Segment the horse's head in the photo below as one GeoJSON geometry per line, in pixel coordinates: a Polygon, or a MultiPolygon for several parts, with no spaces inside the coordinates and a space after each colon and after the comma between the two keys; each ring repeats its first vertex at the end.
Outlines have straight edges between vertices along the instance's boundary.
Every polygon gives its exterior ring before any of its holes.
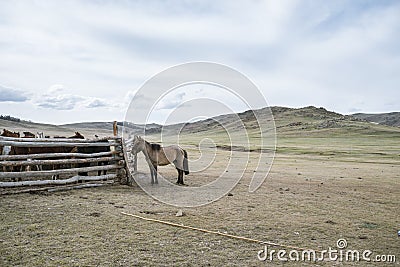
{"type": "Polygon", "coordinates": [[[76,131],[74,136],[69,137],[69,139],[85,139],[85,137],[83,135],[76,131]]]}
{"type": "Polygon", "coordinates": [[[138,154],[137,153],[144,150],[145,148],[145,143],[144,139],[139,136],[135,136],[132,143],[132,148],[131,152],[134,154],[138,154]]]}

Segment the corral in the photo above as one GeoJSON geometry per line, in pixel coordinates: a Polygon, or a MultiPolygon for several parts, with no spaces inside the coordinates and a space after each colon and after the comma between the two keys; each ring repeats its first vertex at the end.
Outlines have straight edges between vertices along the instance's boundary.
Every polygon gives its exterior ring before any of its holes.
{"type": "Polygon", "coordinates": [[[0,186],[2,194],[6,194],[47,190],[51,192],[59,190],[88,187],[96,187],[111,183],[115,181],[120,182],[127,183],[126,174],[126,166],[121,138],[115,137],[109,137],[95,140],[79,139],[22,138],[12,137],[0,137],[0,147],[10,146],[12,151],[18,151],[9,155],[0,155],[0,168],[2,168],[2,172],[0,172],[0,186]],[[94,172],[98,175],[88,175],[94,172]],[[106,174],[107,170],[113,173],[106,174]],[[96,166],[89,166],[94,163],[96,166]],[[80,183],[80,185],[70,185],[80,183]],[[29,189],[19,189],[27,187],[29,189]]]}

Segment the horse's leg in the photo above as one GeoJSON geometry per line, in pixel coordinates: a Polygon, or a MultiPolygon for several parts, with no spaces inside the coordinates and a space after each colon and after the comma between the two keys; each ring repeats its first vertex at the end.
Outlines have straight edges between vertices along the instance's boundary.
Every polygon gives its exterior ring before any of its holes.
{"type": "Polygon", "coordinates": [[[178,184],[179,186],[180,178],[180,171],[177,167],[176,169],[178,173],[178,176],[176,184],[178,184]]]}
{"type": "Polygon", "coordinates": [[[154,182],[154,169],[153,165],[149,163],[149,167],[151,176],[151,183],[153,186],[154,182]]]}
{"type": "Polygon", "coordinates": [[[153,166],[151,166],[151,183],[152,185],[156,183],[156,174],[155,167],[153,166]]]}
{"type": "MultiPolygon", "coordinates": [[[[52,174],[52,180],[56,180],[60,177],[58,177],[59,175],[58,174],[54,174],[53,176],[52,174]]],[[[56,164],[53,164],[52,166],[52,170],[58,169],[57,168],[56,164]]]]}
{"type": "Polygon", "coordinates": [[[184,185],[183,180],[183,170],[180,170],[181,180],[181,185],[184,185]]]}
{"type": "Polygon", "coordinates": [[[155,184],[158,184],[157,171],[157,165],[155,165],[154,168],[154,172],[155,184]]]}
{"type": "Polygon", "coordinates": [[[183,171],[178,168],[176,168],[178,172],[178,175],[177,184],[183,184],[183,171]]]}

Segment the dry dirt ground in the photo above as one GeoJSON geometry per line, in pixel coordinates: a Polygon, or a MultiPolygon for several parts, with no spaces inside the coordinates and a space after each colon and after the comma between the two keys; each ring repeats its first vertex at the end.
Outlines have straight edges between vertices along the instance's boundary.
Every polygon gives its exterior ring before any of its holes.
{"type": "MultiPolygon", "coordinates": [[[[400,227],[399,213],[400,201],[400,166],[398,160],[382,161],[359,157],[355,159],[327,155],[292,153],[278,151],[269,175],[261,188],[253,194],[247,191],[253,169],[248,168],[243,178],[230,194],[211,204],[195,208],[183,208],[183,217],[175,217],[178,208],[161,203],[148,196],[137,186],[114,185],[105,187],[52,193],[7,195],[0,197],[0,266],[260,266],[275,265],[296,266],[300,265],[309,266],[310,262],[280,261],[275,257],[273,261],[258,261],[257,252],[263,249],[263,245],[212,234],[208,234],[147,221],[120,214],[125,212],[151,218],[287,245],[317,250],[336,249],[336,241],[341,238],[347,239],[348,250],[373,250],[372,259],[377,255],[396,255],[397,261],[394,266],[400,265],[400,237],[396,234],[400,227]]],[[[184,181],[190,186],[198,186],[200,180],[213,180],[213,173],[191,173],[184,181]]],[[[366,262],[352,262],[327,261],[312,263],[319,266],[350,265],[365,266],[366,262]]],[[[175,182],[176,171],[170,167],[160,167],[161,172],[175,182]]],[[[373,262],[368,265],[385,266],[389,264],[373,262]]],[[[283,249],[276,246],[268,246],[268,249],[283,249]]],[[[145,172],[148,167],[141,165],[145,172]]]]}

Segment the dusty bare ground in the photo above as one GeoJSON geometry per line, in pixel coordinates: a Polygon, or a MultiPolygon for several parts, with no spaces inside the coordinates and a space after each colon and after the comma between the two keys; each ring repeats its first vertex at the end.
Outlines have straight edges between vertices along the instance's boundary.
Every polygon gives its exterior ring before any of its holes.
{"type": "MultiPolygon", "coordinates": [[[[288,245],[320,250],[336,247],[336,241],[340,238],[346,238],[349,249],[373,250],[372,258],[377,254],[397,255],[397,266],[400,261],[400,238],[396,235],[400,228],[399,215],[400,197],[400,170],[398,161],[382,163],[364,163],[362,158],[351,160],[320,155],[299,155],[287,153],[278,153],[269,176],[261,188],[255,193],[248,193],[247,189],[252,171],[250,167],[231,195],[209,205],[196,208],[185,208],[183,217],[174,216],[178,209],[155,201],[136,186],[130,187],[121,185],[54,193],[9,195],[0,197],[0,266],[226,266],[261,266],[283,264],[289,266],[302,265],[307,266],[311,263],[279,262],[276,257],[273,262],[260,262],[257,258],[257,251],[264,249],[262,245],[215,235],[202,233],[146,221],[122,215],[121,211],[157,219],[288,245]]],[[[213,180],[213,175],[194,173],[184,178],[188,185],[199,185],[199,179],[213,180]]],[[[165,167],[160,171],[174,182],[177,172],[172,168],[165,167]]],[[[318,262],[317,265],[354,265],[365,266],[365,262],[356,263],[318,262]]],[[[373,263],[378,266],[385,264],[373,263]]]]}

